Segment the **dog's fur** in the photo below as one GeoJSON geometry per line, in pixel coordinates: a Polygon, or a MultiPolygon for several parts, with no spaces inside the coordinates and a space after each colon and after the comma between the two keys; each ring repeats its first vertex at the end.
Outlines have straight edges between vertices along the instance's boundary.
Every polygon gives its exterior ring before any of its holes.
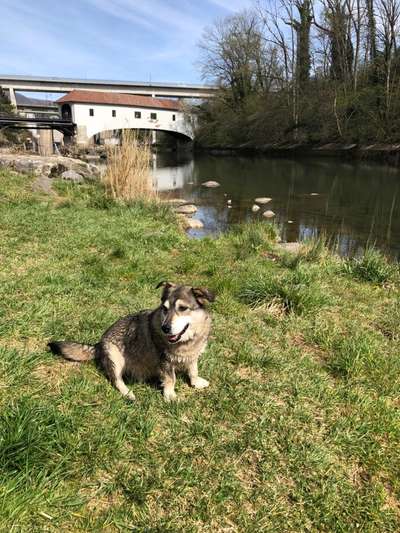
{"type": "Polygon", "coordinates": [[[133,315],[129,315],[120,319],[107,330],[96,345],[86,345],[73,342],[53,341],[48,345],[52,352],[72,361],[84,361],[95,359],[113,385],[128,399],[134,400],[134,396],[124,382],[124,377],[142,381],[156,378],[161,381],[164,397],[168,401],[174,400],[176,396],[174,388],[176,370],[182,370],[187,373],[192,387],[203,388],[209,385],[208,381],[198,376],[197,364],[199,357],[206,347],[211,325],[211,319],[205,307],[206,303],[214,301],[214,296],[207,288],[194,288],[182,285],[178,286],[167,282],[162,282],[157,287],[164,286],[160,306],[153,310],[145,310],[133,315]]]}

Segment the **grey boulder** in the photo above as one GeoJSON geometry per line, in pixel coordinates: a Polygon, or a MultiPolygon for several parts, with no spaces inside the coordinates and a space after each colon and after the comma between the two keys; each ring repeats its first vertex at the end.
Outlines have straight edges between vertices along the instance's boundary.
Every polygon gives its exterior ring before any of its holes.
{"type": "Polygon", "coordinates": [[[61,173],[61,179],[71,181],[75,183],[82,183],[84,180],[83,176],[77,172],[73,170],[67,170],[61,173]]]}

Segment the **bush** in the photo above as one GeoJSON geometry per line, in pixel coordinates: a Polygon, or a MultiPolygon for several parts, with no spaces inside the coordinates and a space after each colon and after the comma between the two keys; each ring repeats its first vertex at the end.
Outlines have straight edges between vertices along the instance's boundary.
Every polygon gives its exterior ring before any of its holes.
{"type": "Polygon", "coordinates": [[[249,222],[238,225],[231,230],[231,233],[234,237],[234,244],[236,251],[236,255],[237,259],[244,259],[249,255],[260,250],[262,246],[265,248],[276,242],[278,231],[277,227],[273,224],[268,224],[264,222],[249,222]]]}
{"type": "Polygon", "coordinates": [[[378,251],[372,248],[367,248],[364,253],[360,258],[354,258],[344,261],[343,266],[343,271],[348,274],[353,276],[363,281],[367,281],[377,283],[383,283],[391,280],[396,272],[396,268],[393,264],[389,263],[386,257],[378,251]]]}
{"type": "Polygon", "coordinates": [[[150,161],[151,153],[149,141],[140,142],[136,133],[129,130],[125,130],[122,136],[121,145],[108,148],[108,162],[106,171],[103,177],[103,181],[106,191],[108,197],[125,202],[129,202],[133,200],[149,200],[155,198],[156,194],[152,184],[150,168],[150,161]]]}

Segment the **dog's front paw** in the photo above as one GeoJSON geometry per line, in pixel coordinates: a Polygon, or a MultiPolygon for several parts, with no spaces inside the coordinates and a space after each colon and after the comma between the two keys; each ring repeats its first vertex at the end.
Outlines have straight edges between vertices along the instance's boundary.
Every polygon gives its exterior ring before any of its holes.
{"type": "Polygon", "coordinates": [[[209,386],[209,382],[205,379],[200,377],[197,377],[191,381],[191,385],[195,388],[197,389],[201,389],[205,388],[209,386]]]}
{"type": "Polygon", "coordinates": [[[130,401],[135,401],[136,398],[135,397],[132,391],[130,391],[123,397],[130,401]]]}
{"type": "Polygon", "coordinates": [[[171,402],[176,401],[177,397],[177,396],[174,390],[164,390],[163,392],[164,400],[167,402],[171,402]]]}

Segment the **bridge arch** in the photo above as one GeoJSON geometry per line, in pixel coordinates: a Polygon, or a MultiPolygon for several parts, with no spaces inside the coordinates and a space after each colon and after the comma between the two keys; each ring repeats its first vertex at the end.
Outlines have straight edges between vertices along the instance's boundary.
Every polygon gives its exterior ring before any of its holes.
{"type": "Polygon", "coordinates": [[[139,133],[139,135],[143,133],[151,137],[152,132],[157,132],[164,133],[168,134],[171,138],[175,138],[177,141],[188,142],[193,141],[193,135],[191,135],[186,132],[181,132],[173,129],[149,128],[142,128],[144,127],[136,128],[129,127],[123,126],[125,127],[119,128],[115,127],[111,129],[102,129],[95,132],[92,135],[88,136],[88,140],[89,144],[93,141],[97,143],[102,139],[118,139],[121,137],[121,133],[125,130],[131,130],[135,131],[139,133]]]}

